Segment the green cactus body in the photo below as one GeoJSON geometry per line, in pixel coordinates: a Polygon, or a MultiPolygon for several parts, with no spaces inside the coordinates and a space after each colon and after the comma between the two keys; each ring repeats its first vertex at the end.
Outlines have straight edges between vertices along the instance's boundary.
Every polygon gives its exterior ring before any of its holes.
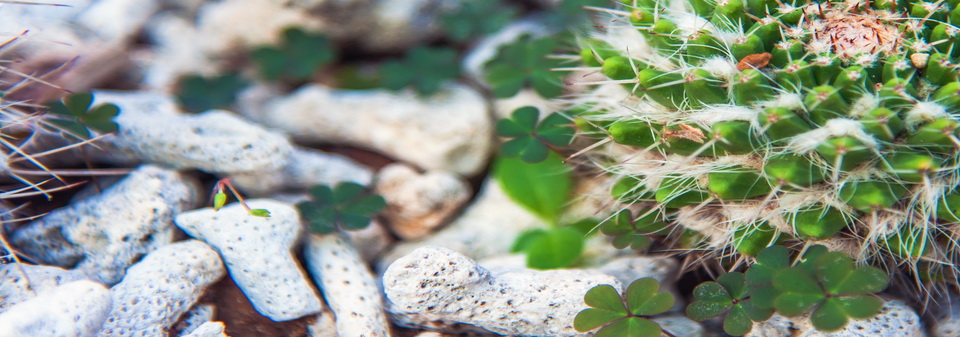
{"type": "Polygon", "coordinates": [[[720,254],[736,251],[749,255],[778,240],[802,241],[859,238],[857,250],[872,259],[917,260],[921,258],[951,259],[929,254],[958,251],[952,230],[942,225],[960,222],[960,171],[955,169],[958,162],[960,115],[960,43],[960,8],[954,0],[935,6],[919,6],[918,2],[880,1],[648,0],[624,0],[610,15],[631,15],[630,19],[618,18],[585,40],[584,64],[599,69],[612,80],[581,94],[575,104],[589,104],[608,114],[583,117],[604,121],[615,120],[606,131],[617,145],[589,151],[618,184],[613,194],[622,202],[643,202],[659,206],[666,221],[709,238],[702,243],[720,254]],[[621,91],[622,101],[610,101],[608,86],[621,91]],[[656,186],[643,186],[640,182],[660,183],[656,186]]]}

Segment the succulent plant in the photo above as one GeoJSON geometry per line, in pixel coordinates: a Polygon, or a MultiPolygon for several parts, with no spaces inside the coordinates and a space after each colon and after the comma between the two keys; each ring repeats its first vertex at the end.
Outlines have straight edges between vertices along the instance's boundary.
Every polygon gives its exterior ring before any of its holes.
{"type": "Polygon", "coordinates": [[[580,41],[582,67],[592,67],[608,79],[587,83],[593,86],[573,99],[578,110],[577,124],[585,134],[600,135],[612,143],[587,152],[589,159],[611,175],[612,194],[624,207],[649,209],[678,233],[693,231],[706,238],[698,249],[724,255],[733,252],[755,256],[765,247],[784,241],[796,250],[817,242],[846,253],[859,264],[872,264],[909,279],[927,279],[918,270],[944,270],[956,285],[958,254],[953,224],[960,223],[960,138],[960,82],[958,75],[959,40],[960,1],[940,1],[654,0],[625,0],[605,12],[613,16],[610,23],[580,41]]]}

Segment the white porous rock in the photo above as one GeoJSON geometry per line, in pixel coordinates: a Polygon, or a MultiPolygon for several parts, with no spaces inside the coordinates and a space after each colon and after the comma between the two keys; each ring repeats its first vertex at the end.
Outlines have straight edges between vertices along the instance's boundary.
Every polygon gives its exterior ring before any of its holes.
{"type": "Polygon", "coordinates": [[[205,241],[220,253],[230,275],[258,312],[275,321],[285,321],[320,312],[322,304],[310,286],[303,270],[297,264],[291,251],[299,236],[302,228],[297,210],[290,204],[268,199],[254,199],[246,202],[252,209],[265,209],[271,212],[271,217],[253,217],[236,202],[216,211],[206,208],[183,213],[176,217],[175,223],[190,236],[205,241]]]}
{"type": "Polygon", "coordinates": [[[305,190],[315,185],[328,185],[332,186],[344,182],[353,182],[363,185],[368,185],[372,182],[373,173],[370,169],[343,156],[308,149],[296,148],[285,161],[286,165],[276,170],[261,172],[240,172],[230,176],[233,184],[250,196],[261,196],[284,190],[305,190]]]}
{"type": "Polygon", "coordinates": [[[310,235],[303,250],[308,270],[313,277],[336,318],[337,333],[341,336],[378,337],[390,337],[390,329],[383,311],[383,301],[377,281],[353,245],[335,233],[324,235],[310,235]]]}
{"type": "Polygon", "coordinates": [[[960,336],[960,302],[957,302],[956,298],[949,298],[949,307],[941,307],[942,312],[935,320],[935,324],[931,330],[931,335],[934,337],[941,337],[960,336]]]}
{"type": "Polygon", "coordinates": [[[198,303],[181,316],[181,320],[173,328],[180,331],[179,337],[185,337],[204,324],[213,321],[216,313],[216,306],[212,304],[204,304],[198,303]]]}
{"type": "Polygon", "coordinates": [[[136,264],[130,267],[125,278],[111,289],[113,306],[99,333],[99,337],[118,336],[128,337],[137,336],[166,337],[171,326],[192,306],[197,302],[205,289],[225,275],[224,267],[216,251],[202,241],[189,240],[164,246],[149,254],[136,264]]]}
{"type": "Polygon", "coordinates": [[[26,301],[38,294],[66,283],[88,279],[85,274],[77,270],[68,270],[52,266],[6,263],[8,264],[0,264],[0,313],[19,303],[26,301]]]}
{"type": "Polygon", "coordinates": [[[370,148],[428,170],[443,170],[469,176],[480,172],[484,167],[493,144],[492,126],[483,97],[475,89],[459,84],[447,84],[441,91],[425,99],[410,90],[398,92],[383,90],[349,90],[333,89],[320,85],[306,85],[289,95],[266,103],[262,109],[249,109],[240,111],[249,117],[270,127],[281,129],[304,141],[341,143],[370,148]]]}
{"type": "Polygon", "coordinates": [[[185,337],[229,337],[225,332],[225,325],[221,322],[206,322],[198,327],[189,334],[182,336],[185,337]]]}
{"type": "Polygon", "coordinates": [[[523,271],[491,272],[464,255],[440,247],[424,247],[394,262],[383,276],[384,290],[389,301],[388,308],[394,315],[394,322],[403,326],[428,329],[444,332],[464,332],[460,329],[480,329],[503,335],[538,336],[589,336],[593,334],[577,332],[573,327],[574,316],[586,307],[583,301],[584,294],[595,285],[608,284],[619,290],[622,284],[612,276],[579,270],[523,271]]]}
{"type": "Polygon", "coordinates": [[[0,315],[0,337],[46,336],[79,337],[87,337],[96,335],[111,308],[111,299],[109,290],[100,283],[87,280],[82,280],[64,284],[58,287],[40,293],[35,297],[12,307],[0,315]]]}
{"type": "Polygon", "coordinates": [[[387,207],[383,212],[393,233],[405,240],[421,239],[442,224],[460,209],[470,196],[471,192],[468,184],[456,175],[444,172],[430,171],[421,174],[411,167],[401,164],[391,164],[380,170],[375,190],[387,201],[387,207]]]}
{"type": "MultiPolygon", "coordinates": [[[[651,320],[657,323],[665,331],[669,332],[673,336],[696,337],[700,337],[704,336],[705,330],[702,324],[687,317],[682,315],[680,316],[663,316],[653,317],[651,320]]],[[[664,334],[661,334],[661,336],[668,336],[664,334]]]]}
{"type": "Polygon", "coordinates": [[[927,335],[916,312],[904,302],[899,300],[886,301],[877,316],[867,319],[852,319],[841,329],[831,333],[817,331],[809,321],[809,315],[798,316],[793,318],[775,314],[769,320],[754,324],[752,329],[745,337],[832,337],[923,337],[927,335]]]}
{"type": "Polygon", "coordinates": [[[437,38],[440,32],[439,18],[444,14],[453,11],[462,3],[470,0],[382,0],[376,2],[369,14],[371,24],[375,26],[365,31],[366,35],[359,38],[358,43],[367,50],[378,51],[400,50],[412,45],[416,45],[437,38]]]}
{"type": "Polygon", "coordinates": [[[200,40],[206,54],[213,58],[231,50],[249,50],[262,45],[278,46],[282,40],[281,32],[288,27],[299,27],[307,31],[316,31],[322,23],[309,15],[306,11],[285,5],[285,1],[267,0],[226,0],[214,2],[207,2],[199,8],[197,16],[197,36],[182,37],[200,40]]]}
{"type": "Polygon", "coordinates": [[[143,161],[154,162],[176,168],[193,168],[215,173],[225,173],[278,170],[285,165],[294,148],[285,136],[277,132],[271,131],[226,111],[212,110],[195,115],[170,112],[167,105],[127,104],[127,102],[136,102],[139,96],[147,96],[144,101],[150,99],[157,102],[170,102],[171,98],[152,98],[158,94],[145,92],[96,91],[96,103],[113,103],[119,106],[121,112],[115,119],[120,128],[115,134],[104,137],[98,143],[109,152],[119,152],[143,161]],[[159,114],[154,107],[167,110],[159,114]]]}
{"type": "Polygon", "coordinates": [[[148,165],[144,165],[95,197],[91,197],[54,211],[43,217],[30,223],[13,234],[11,242],[25,253],[45,263],[65,267],[74,266],[92,279],[107,284],[114,284],[122,279],[127,268],[146,254],[171,242],[173,238],[172,220],[175,215],[196,203],[199,188],[197,183],[177,172],[148,165]]]}
{"type": "Polygon", "coordinates": [[[406,242],[395,245],[381,260],[379,264],[381,270],[397,259],[423,246],[439,246],[456,251],[473,259],[479,259],[508,253],[516,237],[526,230],[538,228],[546,228],[545,224],[534,215],[521,207],[507,196],[495,180],[486,179],[480,193],[469,207],[449,225],[423,240],[406,242]]]}
{"type": "Polygon", "coordinates": [[[162,1],[156,0],[100,0],[94,2],[79,15],[76,20],[79,24],[107,41],[118,43],[124,43],[135,36],[149,19],[160,7],[162,1]]]}

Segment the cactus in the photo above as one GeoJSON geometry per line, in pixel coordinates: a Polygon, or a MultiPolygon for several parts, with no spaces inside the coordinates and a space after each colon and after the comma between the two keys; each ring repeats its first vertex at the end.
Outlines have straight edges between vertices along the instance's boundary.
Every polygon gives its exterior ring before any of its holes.
{"type": "Polygon", "coordinates": [[[611,143],[586,152],[590,161],[611,175],[612,195],[623,208],[647,210],[678,230],[673,233],[693,231],[706,238],[700,246],[684,248],[712,251],[718,256],[734,253],[756,255],[762,248],[782,242],[798,250],[817,242],[843,251],[860,264],[873,264],[908,279],[926,279],[919,270],[954,271],[949,279],[956,285],[960,273],[949,266],[960,262],[952,224],[960,223],[960,138],[960,82],[957,69],[960,46],[954,46],[960,26],[960,1],[948,1],[646,0],[622,0],[617,6],[601,11],[613,16],[611,22],[580,41],[580,62],[608,78],[575,95],[578,125],[603,126],[611,143]]]}

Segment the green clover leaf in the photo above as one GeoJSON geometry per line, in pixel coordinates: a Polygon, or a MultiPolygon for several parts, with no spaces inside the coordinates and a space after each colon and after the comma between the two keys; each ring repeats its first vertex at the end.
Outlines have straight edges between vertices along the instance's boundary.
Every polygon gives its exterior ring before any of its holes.
{"type": "Polygon", "coordinates": [[[410,50],[403,59],[386,62],[381,69],[381,84],[388,89],[399,90],[411,85],[422,95],[429,95],[438,91],[444,82],[455,78],[460,75],[459,59],[455,50],[451,48],[417,47],[410,50]]]}
{"type": "Polygon", "coordinates": [[[782,293],[773,301],[777,311],[786,316],[797,316],[812,310],[810,320],[816,329],[822,331],[835,331],[845,326],[850,318],[869,318],[880,312],[883,301],[871,295],[885,289],[889,282],[887,274],[875,267],[855,267],[852,258],[840,252],[828,252],[824,248],[808,251],[800,265],[777,272],[773,279],[773,285],[782,293]]]}
{"type": "Polygon", "coordinates": [[[578,313],[574,320],[574,328],[580,332],[585,332],[600,328],[594,336],[645,337],[660,337],[662,328],[648,317],[666,312],[673,306],[675,299],[669,292],[658,292],[659,284],[654,278],[643,278],[635,281],[629,285],[622,298],[611,285],[600,285],[592,288],[584,296],[585,303],[590,307],[578,313]]]}
{"type": "Polygon", "coordinates": [[[486,79],[492,88],[494,97],[504,98],[513,96],[529,83],[539,95],[546,98],[558,97],[562,92],[563,83],[562,78],[568,72],[551,70],[562,66],[564,61],[547,57],[555,51],[556,43],[554,38],[548,37],[533,39],[529,35],[525,35],[512,44],[501,47],[496,57],[484,65],[486,79]]]}
{"type": "Polygon", "coordinates": [[[326,185],[313,186],[309,191],[312,200],[297,204],[300,214],[308,223],[312,231],[319,234],[327,234],[333,232],[338,226],[346,230],[359,230],[368,226],[372,217],[386,206],[385,200],[379,195],[371,194],[361,185],[350,182],[343,182],[332,188],[326,185]]]}
{"type": "Polygon", "coordinates": [[[120,113],[119,107],[110,103],[101,104],[92,108],[93,96],[88,93],[79,93],[66,96],[58,101],[47,102],[47,121],[71,137],[81,139],[91,139],[91,129],[101,133],[110,133],[118,130],[118,124],[112,120],[120,113]]]}
{"type": "Polygon", "coordinates": [[[546,229],[535,229],[524,232],[517,238],[511,249],[512,253],[523,252],[527,255],[526,263],[528,268],[544,270],[569,267],[575,263],[582,253],[584,245],[584,234],[575,228],[569,227],[546,229]]]}
{"type": "Polygon", "coordinates": [[[759,322],[769,319],[773,313],[773,309],[757,307],[750,297],[750,288],[743,273],[732,272],[719,276],[716,282],[706,282],[699,285],[694,289],[694,297],[697,299],[686,308],[687,316],[695,320],[702,321],[726,312],[723,326],[726,333],[731,335],[738,336],[744,335],[752,329],[753,322],[759,322]]]}
{"type": "Polygon", "coordinates": [[[648,235],[660,232],[664,230],[666,226],[665,222],[659,221],[657,212],[649,212],[636,220],[628,209],[618,213],[611,221],[607,221],[601,225],[600,230],[603,234],[614,237],[612,243],[615,248],[622,249],[628,247],[634,250],[642,250],[649,246],[651,241],[648,235]]]}
{"type": "Polygon", "coordinates": [[[185,111],[197,113],[216,108],[226,108],[233,104],[239,91],[248,85],[247,81],[237,73],[228,73],[210,77],[205,77],[198,75],[189,75],[180,79],[178,83],[176,96],[185,111]]]}
{"type": "Polygon", "coordinates": [[[284,30],[281,45],[276,47],[264,46],[254,49],[251,54],[251,58],[258,65],[260,77],[267,80],[279,80],[302,81],[310,79],[316,71],[329,62],[336,58],[336,52],[331,42],[324,35],[309,33],[295,26],[284,30]]]}
{"type": "Polygon", "coordinates": [[[469,1],[461,3],[458,9],[452,12],[447,13],[439,18],[441,26],[451,40],[458,42],[463,42],[470,39],[493,33],[497,31],[517,16],[518,10],[512,6],[508,6],[500,1],[490,0],[492,1],[469,1]]]}
{"type": "Polygon", "coordinates": [[[530,163],[541,162],[547,158],[549,150],[549,145],[558,146],[565,146],[571,144],[576,129],[566,125],[570,122],[561,115],[554,113],[548,116],[538,124],[539,116],[539,110],[531,106],[526,106],[514,110],[511,118],[499,120],[496,125],[497,134],[504,137],[514,138],[502,144],[500,152],[504,157],[514,157],[519,156],[524,161],[530,163]]]}

